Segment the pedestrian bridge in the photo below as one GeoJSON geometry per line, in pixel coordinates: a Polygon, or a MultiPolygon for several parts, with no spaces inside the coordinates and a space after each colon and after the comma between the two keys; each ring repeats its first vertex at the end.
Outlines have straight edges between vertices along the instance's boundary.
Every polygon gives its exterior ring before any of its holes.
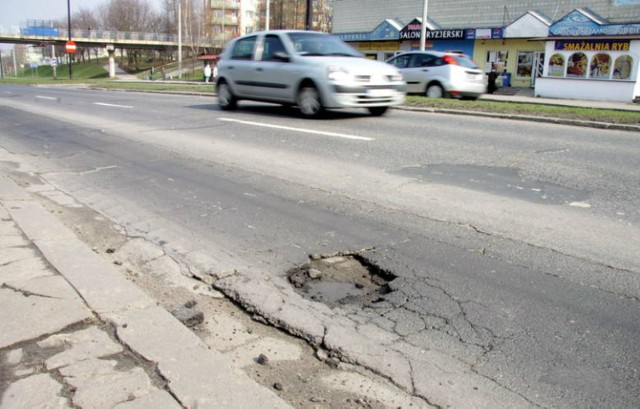
{"type": "MultiPolygon", "coordinates": [[[[115,66],[114,53],[116,49],[131,49],[168,50],[173,51],[179,48],[180,43],[177,35],[151,33],[129,32],[85,29],[87,30],[72,29],[70,33],[67,29],[61,28],[38,26],[19,27],[15,26],[0,26],[0,43],[17,44],[29,44],[39,46],[64,46],[69,39],[75,42],[78,48],[103,48],[109,53],[109,77],[115,77],[115,66]]],[[[213,49],[222,49],[225,43],[223,37],[211,38],[195,42],[191,40],[187,41],[183,37],[182,46],[196,47],[207,51],[213,49]]]]}
{"type": "MultiPolygon", "coordinates": [[[[0,43],[46,45],[58,45],[62,46],[71,38],[78,47],[99,47],[109,49],[117,48],[126,49],[153,49],[160,50],[177,48],[179,44],[178,36],[174,35],[151,33],[111,31],[107,30],[77,29],[72,29],[69,37],[69,31],[63,28],[37,27],[0,26],[0,43]]],[[[188,40],[188,45],[201,48],[209,48],[224,47],[224,42],[222,38],[208,38],[203,40],[194,41],[188,40]]],[[[183,35],[183,46],[187,44],[183,35]]]]}

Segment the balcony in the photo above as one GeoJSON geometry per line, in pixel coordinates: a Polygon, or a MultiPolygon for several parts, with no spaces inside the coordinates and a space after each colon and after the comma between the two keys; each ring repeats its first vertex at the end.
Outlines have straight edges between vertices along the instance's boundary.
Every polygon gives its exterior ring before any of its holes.
{"type": "Polygon", "coordinates": [[[221,17],[213,16],[211,19],[211,24],[214,25],[226,25],[230,26],[239,24],[239,19],[240,18],[231,16],[221,17]]]}
{"type": "Polygon", "coordinates": [[[213,9],[238,9],[238,11],[241,7],[241,3],[240,1],[228,0],[211,0],[210,3],[210,8],[213,9]]]}

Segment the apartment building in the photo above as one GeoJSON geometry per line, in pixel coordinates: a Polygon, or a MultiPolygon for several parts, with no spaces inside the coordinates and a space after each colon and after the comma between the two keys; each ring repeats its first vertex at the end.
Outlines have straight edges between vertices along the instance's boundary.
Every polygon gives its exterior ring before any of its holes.
{"type": "Polygon", "coordinates": [[[259,16],[258,15],[258,6],[259,0],[205,0],[205,30],[209,35],[214,43],[224,44],[231,39],[251,32],[258,31],[259,16]]]}

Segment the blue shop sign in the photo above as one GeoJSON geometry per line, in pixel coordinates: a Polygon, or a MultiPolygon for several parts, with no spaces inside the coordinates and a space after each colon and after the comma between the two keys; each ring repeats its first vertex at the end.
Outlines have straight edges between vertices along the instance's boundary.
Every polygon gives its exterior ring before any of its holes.
{"type": "Polygon", "coordinates": [[[627,35],[636,35],[640,34],[640,24],[623,24],[613,25],[600,23],[589,16],[578,10],[574,10],[554,24],[549,29],[550,36],[604,36],[627,35]]]}

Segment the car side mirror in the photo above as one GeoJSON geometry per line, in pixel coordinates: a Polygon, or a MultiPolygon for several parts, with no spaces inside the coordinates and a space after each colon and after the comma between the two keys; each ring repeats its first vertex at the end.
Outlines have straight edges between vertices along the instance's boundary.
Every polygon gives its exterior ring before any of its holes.
{"type": "Polygon", "coordinates": [[[278,51],[273,54],[273,56],[274,58],[280,61],[287,62],[291,61],[289,56],[286,52],[282,51],[278,51]]]}

